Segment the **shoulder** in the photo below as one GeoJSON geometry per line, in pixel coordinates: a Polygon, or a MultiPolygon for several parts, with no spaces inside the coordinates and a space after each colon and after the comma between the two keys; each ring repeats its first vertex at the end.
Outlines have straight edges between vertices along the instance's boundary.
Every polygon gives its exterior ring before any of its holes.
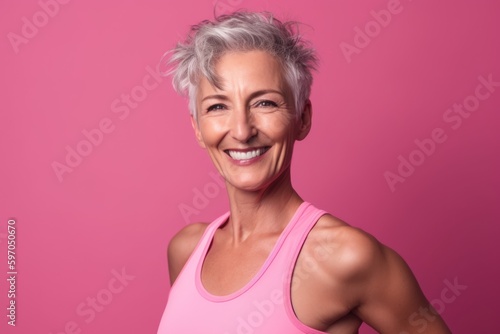
{"type": "Polygon", "coordinates": [[[388,289],[394,290],[398,287],[403,287],[416,300],[423,300],[419,286],[411,270],[401,256],[393,250],[380,242],[372,235],[358,228],[349,225],[341,220],[330,215],[323,215],[311,231],[310,236],[309,254],[314,247],[320,247],[328,252],[326,260],[322,262],[322,270],[334,285],[343,287],[352,292],[352,298],[362,305],[367,299],[384,299],[391,293],[388,289]],[[385,297],[381,297],[384,293],[385,297]]]}
{"type": "Polygon", "coordinates": [[[194,223],[186,226],[176,233],[170,241],[168,247],[168,251],[179,252],[190,250],[192,251],[198,242],[205,231],[209,224],[207,223],[194,223]]]}
{"type": "Polygon", "coordinates": [[[328,214],[320,218],[315,226],[311,231],[308,238],[308,250],[316,253],[320,250],[328,254],[327,261],[324,261],[325,270],[329,271],[337,280],[349,282],[365,281],[377,271],[383,269],[389,262],[393,262],[397,254],[389,248],[382,244],[372,235],[358,228],[351,226],[340,219],[328,214]]]}
{"type": "MultiPolygon", "coordinates": [[[[405,329],[413,332],[412,323],[408,321],[408,316],[418,310],[431,308],[410,268],[400,255],[390,248],[380,242],[376,238],[362,230],[351,226],[341,220],[330,215],[325,215],[320,218],[315,226],[310,232],[304,247],[309,255],[318,254],[317,250],[323,251],[323,257],[316,256],[321,264],[316,272],[320,272],[319,284],[327,297],[341,298],[351,308],[352,312],[379,332],[395,332],[395,328],[405,329]]],[[[450,333],[440,316],[436,315],[435,320],[429,326],[430,331],[437,333],[450,333]]]]}
{"type": "Polygon", "coordinates": [[[189,258],[209,224],[207,223],[194,223],[186,226],[176,233],[169,243],[167,253],[168,258],[170,279],[172,284],[189,258]]]}

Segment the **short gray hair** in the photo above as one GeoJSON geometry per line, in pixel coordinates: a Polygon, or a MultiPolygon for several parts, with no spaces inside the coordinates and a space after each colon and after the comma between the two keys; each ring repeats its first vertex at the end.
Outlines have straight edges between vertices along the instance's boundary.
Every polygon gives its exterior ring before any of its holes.
{"type": "Polygon", "coordinates": [[[314,49],[299,34],[297,22],[282,22],[268,12],[250,12],[238,11],[231,14],[219,16],[213,21],[206,20],[192,27],[185,41],[177,43],[176,47],[165,54],[163,58],[171,68],[166,74],[173,74],[172,82],[175,90],[180,94],[188,96],[190,113],[196,118],[196,101],[197,87],[202,74],[211,84],[220,89],[220,80],[215,72],[215,64],[226,52],[241,51],[262,50],[276,57],[282,65],[285,79],[293,95],[295,106],[296,116],[300,115],[305,103],[309,98],[313,79],[311,71],[316,69],[317,59],[314,49]]]}

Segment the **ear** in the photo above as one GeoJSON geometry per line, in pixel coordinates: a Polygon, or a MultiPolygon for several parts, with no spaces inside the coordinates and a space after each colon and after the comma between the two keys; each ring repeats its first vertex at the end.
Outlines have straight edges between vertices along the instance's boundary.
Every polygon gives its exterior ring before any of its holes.
{"type": "Polygon", "coordinates": [[[308,99],[305,103],[302,111],[298,120],[297,131],[297,135],[296,139],[300,141],[301,140],[305,139],[309,132],[311,128],[312,122],[312,105],[310,100],[308,99]]]}
{"type": "Polygon", "coordinates": [[[194,119],[193,115],[190,116],[191,124],[195,133],[196,138],[198,143],[202,148],[206,148],[203,138],[199,129],[199,124],[198,126],[197,120],[194,119]]]}

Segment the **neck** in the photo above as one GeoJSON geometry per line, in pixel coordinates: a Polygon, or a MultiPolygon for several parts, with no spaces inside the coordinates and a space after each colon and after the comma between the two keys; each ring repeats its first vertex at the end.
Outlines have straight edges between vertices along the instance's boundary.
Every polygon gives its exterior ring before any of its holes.
{"type": "Polygon", "coordinates": [[[228,223],[224,228],[232,235],[234,243],[239,243],[245,241],[250,235],[257,235],[261,233],[281,233],[295,212],[298,207],[303,201],[292,187],[289,167],[282,175],[269,186],[264,189],[256,191],[246,191],[234,188],[229,184],[226,185],[230,204],[230,217],[228,223]]]}

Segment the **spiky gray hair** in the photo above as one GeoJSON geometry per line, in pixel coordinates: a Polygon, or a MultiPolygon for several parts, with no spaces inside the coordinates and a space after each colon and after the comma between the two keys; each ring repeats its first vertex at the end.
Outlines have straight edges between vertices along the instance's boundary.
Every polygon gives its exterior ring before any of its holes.
{"type": "Polygon", "coordinates": [[[190,113],[196,118],[196,97],[200,76],[204,76],[211,84],[220,89],[220,81],[215,70],[215,63],[227,52],[259,50],[267,52],[277,58],[282,66],[285,79],[293,95],[295,106],[296,116],[300,115],[305,103],[309,97],[313,79],[311,71],[316,69],[317,59],[314,49],[299,34],[297,22],[282,22],[268,12],[248,12],[238,11],[231,14],[219,16],[213,21],[205,20],[192,27],[185,41],[177,43],[176,47],[165,54],[163,58],[171,68],[166,74],[173,74],[172,82],[175,90],[180,94],[188,96],[190,113]]]}

